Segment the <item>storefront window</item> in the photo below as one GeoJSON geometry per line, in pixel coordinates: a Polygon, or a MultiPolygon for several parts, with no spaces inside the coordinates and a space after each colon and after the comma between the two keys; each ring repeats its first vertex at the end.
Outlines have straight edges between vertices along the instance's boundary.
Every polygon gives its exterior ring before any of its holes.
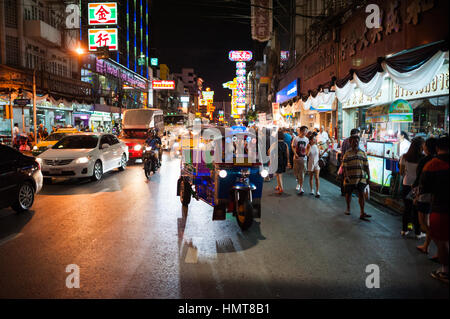
{"type": "Polygon", "coordinates": [[[430,135],[439,135],[448,132],[449,124],[448,118],[449,100],[449,96],[438,96],[440,97],[435,97],[416,100],[410,102],[413,107],[414,113],[413,112],[414,121],[410,126],[410,131],[413,135],[420,133],[430,135]]]}

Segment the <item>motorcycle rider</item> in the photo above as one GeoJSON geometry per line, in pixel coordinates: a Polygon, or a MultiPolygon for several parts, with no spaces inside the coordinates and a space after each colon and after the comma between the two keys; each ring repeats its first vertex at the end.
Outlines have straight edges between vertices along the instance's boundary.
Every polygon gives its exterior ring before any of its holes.
{"type": "Polygon", "coordinates": [[[157,154],[158,158],[158,166],[160,166],[161,162],[161,157],[162,153],[160,149],[161,143],[161,139],[158,137],[157,132],[155,129],[149,129],[147,135],[146,144],[152,148],[157,154]]]}

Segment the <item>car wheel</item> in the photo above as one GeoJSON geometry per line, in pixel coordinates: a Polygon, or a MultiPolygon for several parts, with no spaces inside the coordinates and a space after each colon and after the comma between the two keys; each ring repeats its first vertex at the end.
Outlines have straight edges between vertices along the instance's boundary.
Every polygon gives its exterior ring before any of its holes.
{"type": "Polygon", "coordinates": [[[93,174],[91,178],[92,181],[98,181],[102,178],[103,172],[102,165],[101,161],[97,160],[94,165],[93,174]]]}
{"type": "Polygon", "coordinates": [[[119,169],[120,171],[124,171],[126,167],[127,163],[126,155],[124,153],[121,158],[120,166],[119,169]]]}
{"type": "Polygon", "coordinates": [[[29,182],[24,182],[26,183],[21,184],[18,191],[16,195],[18,197],[17,198],[14,204],[13,202],[12,208],[17,212],[24,212],[28,210],[33,205],[34,199],[34,190],[32,186],[29,182]]]}

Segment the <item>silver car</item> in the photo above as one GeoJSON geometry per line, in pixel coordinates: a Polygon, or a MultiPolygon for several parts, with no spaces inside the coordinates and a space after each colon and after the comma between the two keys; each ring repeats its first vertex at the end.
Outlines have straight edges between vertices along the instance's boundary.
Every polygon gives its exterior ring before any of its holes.
{"type": "Polygon", "coordinates": [[[52,148],[47,150],[38,156],[42,169],[42,173],[46,182],[50,181],[52,177],[58,177],[77,178],[90,177],[93,181],[97,181],[101,179],[103,174],[116,168],[122,171],[126,168],[127,161],[129,156],[128,151],[128,147],[115,136],[107,133],[81,133],[66,136],[56,143],[52,148]]]}

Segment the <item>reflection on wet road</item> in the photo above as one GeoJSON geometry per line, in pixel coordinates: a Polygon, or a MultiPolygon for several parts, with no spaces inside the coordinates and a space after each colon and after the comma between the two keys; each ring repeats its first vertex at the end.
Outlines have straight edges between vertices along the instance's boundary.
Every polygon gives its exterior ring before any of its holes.
{"type": "Polygon", "coordinates": [[[322,180],[321,199],[295,196],[295,182],[289,173],[285,178],[287,196],[280,197],[273,195],[273,182],[264,184],[262,215],[248,231],[242,233],[232,215],[223,221],[211,221],[212,208],[200,201],[192,200],[185,219],[176,190],[176,183],[179,176],[179,161],[165,157],[160,171],[147,182],[141,164],[130,166],[124,171],[107,173],[100,182],[56,180],[52,185],[45,185],[30,212],[17,215],[7,208],[0,211],[0,297],[19,298],[311,298],[336,298],[449,297],[446,286],[429,278],[429,272],[436,267],[416,251],[414,240],[402,239],[399,235],[400,219],[368,205],[368,212],[374,216],[372,223],[363,223],[354,215],[349,217],[343,214],[345,205],[336,186],[322,180]],[[381,289],[367,289],[365,267],[369,264],[376,264],[380,266],[381,289]],[[80,289],[68,289],[65,285],[66,275],[65,266],[76,263],[80,268],[80,289]]]}

